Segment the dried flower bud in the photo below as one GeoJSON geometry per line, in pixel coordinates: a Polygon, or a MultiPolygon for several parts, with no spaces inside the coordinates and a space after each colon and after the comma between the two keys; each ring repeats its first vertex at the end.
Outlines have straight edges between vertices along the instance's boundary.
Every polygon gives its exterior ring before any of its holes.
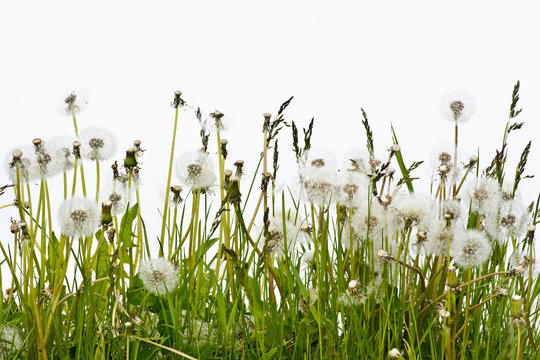
{"type": "Polygon", "coordinates": [[[126,157],[124,160],[124,167],[128,169],[132,169],[136,167],[137,165],[137,157],[136,159],[137,148],[134,146],[132,146],[127,149],[126,153],[126,157]]]}
{"type": "Polygon", "coordinates": [[[399,152],[400,150],[400,146],[396,144],[391,147],[391,151],[395,153],[395,152],[399,152]]]}
{"type": "Polygon", "coordinates": [[[493,296],[498,298],[503,297],[508,295],[508,290],[504,288],[503,288],[498,287],[493,290],[493,296]]]}
{"type": "Polygon", "coordinates": [[[348,285],[349,289],[352,290],[357,288],[358,282],[355,280],[351,280],[348,285]]]}
{"type": "Polygon", "coordinates": [[[459,282],[457,276],[456,269],[454,266],[450,265],[447,270],[447,284],[449,288],[454,289],[459,285],[459,282]]]}
{"type": "Polygon", "coordinates": [[[445,174],[448,173],[449,169],[448,165],[443,165],[439,166],[438,170],[441,174],[445,174]]]}
{"type": "Polygon", "coordinates": [[[102,212],[101,223],[102,225],[106,225],[110,224],[113,221],[111,213],[112,203],[110,200],[105,200],[102,204],[102,212]]]}
{"type": "Polygon", "coordinates": [[[23,152],[20,150],[18,149],[16,149],[12,151],[13,161],[15,162],[19,160],[20,160],[23,155],[23,152]]]}
{"type": "Polygon", "coordinates": [[[114,242],[115,232],[114,226],[113,228],[112,226],[107,230],[107,234],[109,242],[112,243],[114,242]]]}
{"type": "Polygon", "coordinates": [[[140,326],[142,324],[142,320],[136,315],[134,314],[130,314],[130,318],[136,326],[140,326]]]}
{"type": "Polygon", "coordinates": [[[390,255],[385,251],[381,249],[382,250],[378,250],[377,255],[380,259],[386,262],[390,261],[392,259],[390,255]]]}
{"type": "Polygon", "coordinates": [[[175,108],[177,108],[184,105],[185,103],[183,99],[181,99],[182,92],[178,90],[177,90],[175,91],[174,92],[174,101],[173,99],[172,106],[175,108]]]}
{"type": "Polygon", "coordinates": [[[12,219],[10,229],[11,233],[15,234],[16,233],[19,231],[19,227],[17,223],[17,221],[13,220],[12,219]]]}
{"type": "Polygon", "coordinates": [[[515,318],[519,318],[523,316],[522,309],[522,298],[518,295],[513,295],[511,301],[511,317],[515,318]]]}
{"type": "Polygon", "coordinates": [[[80,159],[81,157],[80,149],[81,145],[81,142],[77,141],[73,141],[72,146],[73,144],[73,154],[76,159],[80,159]]]}

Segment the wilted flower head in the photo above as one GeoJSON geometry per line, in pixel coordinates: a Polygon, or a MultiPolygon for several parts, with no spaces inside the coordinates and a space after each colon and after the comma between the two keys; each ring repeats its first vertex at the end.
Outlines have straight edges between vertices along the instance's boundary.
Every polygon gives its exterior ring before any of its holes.
{"type": "Polygon", "coordinates": [[[442,116],[446,119],[453,122],[465,122],[473,115],[474,111],[474,103],[470,95],[464,92],[458,91],[454,91],[444,95],[441,100],[440,107],[442,116]]]}
{"type": "Polygon", "coordinates": [[[214,172],[212,161],[207,153],[203,151],[197,151],[184,154],[178,160],[176,164],[176,171],[179,178],[184,185],[192,189],[200,189],[205,190],[209,188],[213,185],[217,178],[214,172]]]}
{"type": "Polygon", "coordinates": [[[179,279],[178,276],[179,273],[175,265],[168,261],[167,259],[161,257],[152,259],[145,260],[141,263],[139,271],[139,276],[146,290],[156,295],[164,295],[168,292],[172,292],[176,287],[179,279]]]}
{"type": "Polygon", "coordinates": [[[450,255],[454,257],[454,262],[459,266],[463,268],[468,268],[480,266],[488,259],[491,252],[491,244],[488,238],[480,231],[473,229],[466,230],[459,230],[455,232],[454,240],[451,244],[450,255]]]}
{"type": "Polygon", "coordinates": [[[116,140],[114,135],[109,131],[100,127],[89,127],[80,132],[79,138],[81,143],[81,156],[88,159],[95,160],[105,160],[110,158],[113,154],[116,148],[116,140]]]}
{"type": "Polygon", "coordinates": [[[219,131],[226,131],[234,124],[234,120],[220,111],[216,109],[215,111],[209,112],[203,115],[202,112],[200,113],[201,125],[202,128],[209,133],[213,133],[219,131]]]}
{"type": "Polygon", "coordinates": [[[64,201],[60,207],[59,216],[62,233],[67,236],[74,237],[84,237],[92,235],[100,224],[101,218],[99,209],[96,202],[84,197],[76,196],[64,201]]]}
{"type": "Polygon", "coordinates": [[[58,112],[63,115],[68,116],[72,116],[73,113],[77,114],[87,106],[88,102],[89,95],[87,90],[81,88],[79,89],[74,89],[67,92],[61,99],[57,107],[58,112]]]}

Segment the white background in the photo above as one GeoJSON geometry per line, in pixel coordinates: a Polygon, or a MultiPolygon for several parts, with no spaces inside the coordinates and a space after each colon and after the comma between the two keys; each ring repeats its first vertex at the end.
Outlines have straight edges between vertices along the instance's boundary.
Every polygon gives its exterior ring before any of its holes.
{"type": "MultiPolygon", "coordinates": [[[[3,2],[0,7],[0,154],[7,154],[14,148],[33,139],[73,133],[71,119],[60,116],[55,109],[75,84],[85,86],[91,95],[88,107],[79,117],[79,128],[97,124],[113,129],[118,138],[117,160],[123,160],[123,151],[138,137],[146,149],[141,172],[143,184],[143,213],[152,239],[158,234],[160,194],[165,185],[173,116],[170,105],[174,90],[182,90],[187,101],[209,111],[218,109],[235,119],[235,124],[224,136],[229,139],[232,160],[244,157],[248,174],[253,172],[254,162],[261,149],[262,113],[276,113],[281,103],[292,95],[296,96],[286,114],[302,128],[315,116],[314,146],[329,148],[339,156],[365,145],[365,134],[361,121],[361,106],[369,116],[379,154],[391,144],[390,123],[395,127],[406,162],[432,159],[436,150],[453,141],[453,125],[442,120],[439,109],[441,95],[457,88],[469,92],[477,102],[475,116],[461,127],[461,150],[465,157],[480,149],[481,169],[487,166],[500,146],[515,82],[522,80],[520,106],[525,108],[517,120],[526,122],[522,130],[510,136],[510,161],[514,165],[527,141],[534,140],[526,174],[539,174],[540,149],[536,142],[540,124],[540,55],[538,51],[539,24],[533,2],[456,1],[446,4],[436,1],[323,2],[313,1],[188,1],[97,1],[3,2]]],[[[180,119],[177,154],[200,147],[198,125],[194,117],[185,115],[180,119]]],[[[283,130],[280,142],[283,180],[294,173],[290,129],[283,130]]],[[[528,202],[537,199],[539,178],[523,180],[523,195],[528,202]]],[[[9,216],[16,214],[12,209],[0,210],[0,240],[8,241],[9,216]]],[[[428,160],[416,173],[425,176],[431,171],[428,160]]],[[[13,195],[9,190],[0,200],[0,205],[9,202],[13,195]]],[[[0,171],[0,184],[9,183],[5,171],[0,171]]],[[[215,138],[210,150],[215,153],[215,138]]],[[[427,192],[427,182],[420,186],[427,192]]]]}

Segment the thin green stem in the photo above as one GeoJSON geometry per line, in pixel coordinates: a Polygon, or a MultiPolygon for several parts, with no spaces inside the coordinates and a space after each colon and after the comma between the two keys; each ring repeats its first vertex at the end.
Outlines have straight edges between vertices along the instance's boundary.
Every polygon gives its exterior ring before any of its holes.
{"type": "MultiPolygon", "coordinates": [[[[176,106],[175,112],[175,116],[171,148],[167,181],[165,192],[164,208],[162,214],[162,224],[160,238],[160,243],[163,244],[165,240],[165,233],[167,217],[169,201],[169,195],[171,183],[172,170],[173,164],[176,139],[178,120],[179,106],[176,106]]],[[[163,245],[160,245],[160,251],[159,256],[162,257],[163,255],[163,245]]]]}

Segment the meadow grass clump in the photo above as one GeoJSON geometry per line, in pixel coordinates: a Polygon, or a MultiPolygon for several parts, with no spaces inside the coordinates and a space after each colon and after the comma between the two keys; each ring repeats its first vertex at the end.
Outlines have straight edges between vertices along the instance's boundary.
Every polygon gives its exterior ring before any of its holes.
{"type": "Polygon", "coordinates": [[[61,112],[73,119],[74,137],[30,141],[7,155],[6,167],[11,183],[0,188],[4,200],[12,190],[15,201],[0,205],[0,211],[15,206],[18,215],[9,222],[11,237],[1,238],[1,271],[11,280],[1,283],[3,298],[0,304],[0,358],[39,359],[274,359],[538,359],[540,322],[537,308],[540,289],[535,249],[540,197],[527,207],[519,190],[531,144],[524,149],[514,172],[508,169],[509,135],[523,126],[518,121],[519,81],[514,89],[502,146],[482,171],[478,153],[461,162],[458,126],[473,117],[471,96],[460,92],[449,93],[441,102],[442,116],[455,124],[454,147],[434,155],[432,184],[424,194],[415,186],[413,172],[423,161],[407,164],[393,128],[392,143],[381,158],[376,157],[374,139],[365,110],[361,110],[367,139],[365,152],[353,152],[340,167],[331,152],[312,147],[313,118],[301,137],[295,122],[287,122],[284,114],[292,99],[285,101],[274,116],[264,112],[259,162],[253,165],[228,155],[238,145],[220,136],[231,120],[219,111],[206,113],[186,102],[178,90],[173,97],[174,121],[162,206],[153,221],[161,221],[161,233],[148,237],[141,210],[142,141],[136,140],[125,149],[125,159],[111,159],[117,140],[110,131],[92,126],[78,132],[77,115],[87,104],[86,96],[71,91],[62,103],[61,112]],[[180,109],[193,110],[201,126],[201,149],[176,149],[177,131],[183,127],[180,109]],[[287,128],[291,128],[292,147],[298,168],[297,184],[280,190],[280,159],[286,156],[279,145],[287,128]],[[51,197],[49,185],[57,181],[63,190],[63,197],[51,197]],[[112,177],[106,178],[99,169],[104,161],[111,167],[112,177]],[[245,168],[256,175],[247,178],[245,168]],[[52,217],[58,207],[58,220],[52,217]]]}

